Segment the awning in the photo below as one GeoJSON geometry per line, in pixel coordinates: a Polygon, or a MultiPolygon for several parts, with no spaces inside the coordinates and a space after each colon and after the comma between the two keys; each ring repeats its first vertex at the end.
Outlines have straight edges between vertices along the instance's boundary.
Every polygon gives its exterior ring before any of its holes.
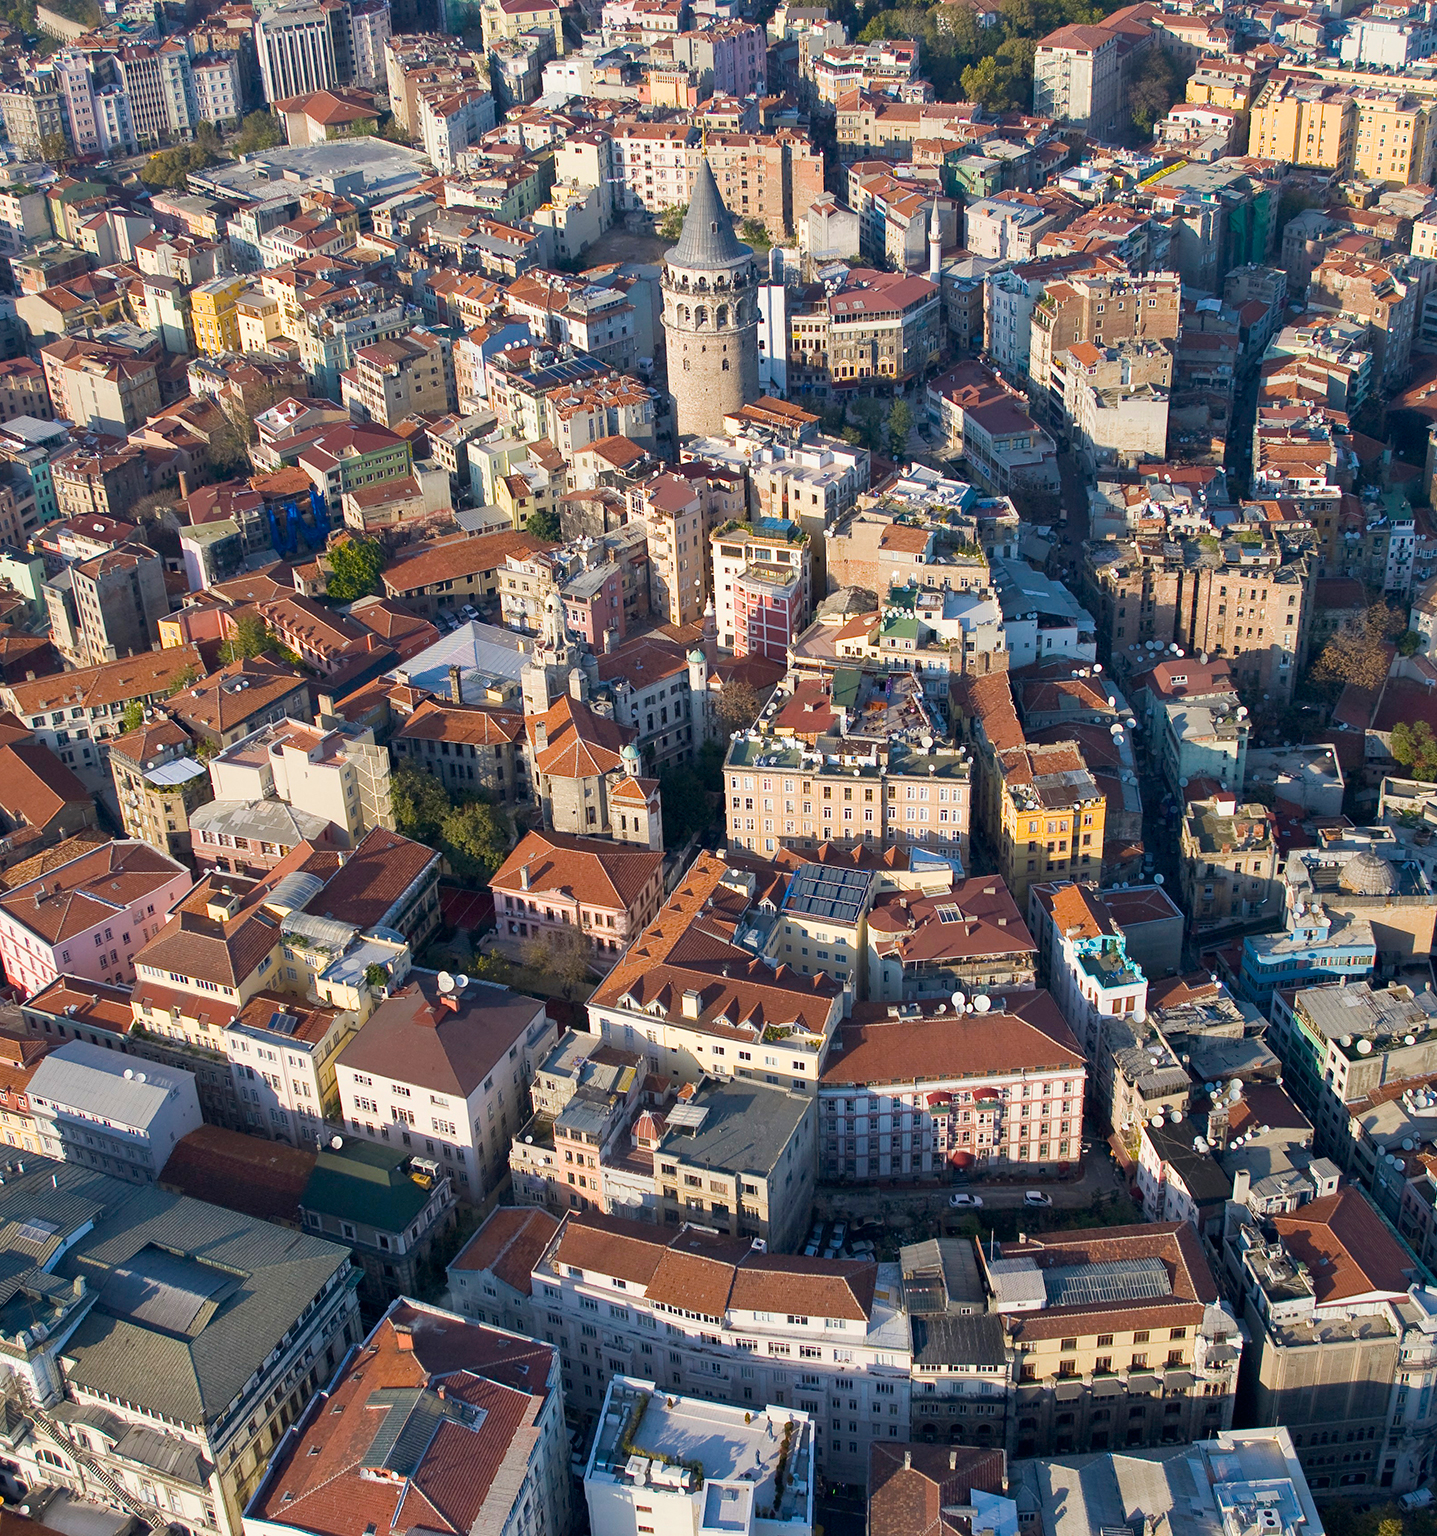
{"type": "Polygon", "coordinates": [[[930,1106],[944,1104],[942,1105],[951,1104],[953,1095],[951,1093],[939,1091],[931,1092],[927,1095],[927,1102],[930,1106]]]}
{"type": "Polygon", "coordinates": [[[1134,1374],[1129,1376],[1127,1385],[1129,1393],[1151,1393],[1159,1390],[1161,1384],[1157,1376],[1150,1374],[1134,1374]]]}
{"type": "Polygon", "coordinates": [[[1059,1381],[1054,1390],[1054,1396],[1059,1401],[1069,1401],[1081,1397],[1085,1390],[1084,1383],[1072,1381],[1059,1381]]]}
{"type": "Polygon", "coordinates": [[[1165,1371],[1164,1380],[1164,1386],[1168,1391],[1179,1390],[1190,1390],[1194,1383],[1194,1377],[1190,1372],[1182,1370],[1165,1371]]]}
{"type": "Polygon", "coordinates": [[[1124,1390],[1123,1383],[1115,1377],[1101,1377],[1094,1380],[1091,1386],[1091,1393],[1094,1398],[1104,1398],[1120,1395],[1124,1390]]]}

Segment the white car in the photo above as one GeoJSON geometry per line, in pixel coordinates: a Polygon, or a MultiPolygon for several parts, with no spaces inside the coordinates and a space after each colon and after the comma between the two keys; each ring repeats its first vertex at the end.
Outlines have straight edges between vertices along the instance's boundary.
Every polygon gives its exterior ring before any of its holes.
{"type": "Polygon", "coordinates": [[[810,1241],[803,1251],[805,1257],[813,1258],[818,1256],[819,1252],[819,1248],[818,1244],[810,1241]]]}
{"type": "Polygon", "coordinates": [[[984,1203],[981,1197],[964,1192],[958,1192],[951,1195],[949,1201],[950,1208],[959,1209],[982,1209],[984,1203]]]}
{"type": "Polygon", "coordinates": [[[1051,1207],[1053,1203],[1051,1196],[1036,1190],[1029,1190],[1024,1192],[1024,1205],[1032,1207],[1051,1207]]]}

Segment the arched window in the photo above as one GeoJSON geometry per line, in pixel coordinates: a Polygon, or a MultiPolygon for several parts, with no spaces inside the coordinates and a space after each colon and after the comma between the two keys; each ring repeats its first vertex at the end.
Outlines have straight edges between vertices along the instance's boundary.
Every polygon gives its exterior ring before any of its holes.
{"type": "Polygon", "coordinates": [[[722,363],[722,371],[729,371],[730,367],[729,359],[725,357],[722,363]]]}
{"type": "Polygon", "coordinates": [[[700,276],[697,281],[697,286],[700,291],[707,291],[709,286],[707,277],[700,276]]]}
{"type": "Polygon", "coordinates": [[[690,360],[686,357],[683,358],[683,367],[684,371],[690,371],[690,360]]]}
{"type": "Polygon", "coordinates": [[[708,310],[703,306],[699,306],[694,313],[694,319],[695,323],[698,327],[702,327],[706,325],[708,321],[708,310]]]}
{"type": "Polygon", "coordinates": [[[727,326],[729,322],[729,310],[727,305],[722,305],[717,308],[715,318],[717,326],[721,328],[727,326]]]}
{"type": "Polygon", "coordinates": [[[680,323],[686,325],[690,323],[691,317],[690,307],[686,305],[682,305],[678,307],[677,315],[680,323]]]}

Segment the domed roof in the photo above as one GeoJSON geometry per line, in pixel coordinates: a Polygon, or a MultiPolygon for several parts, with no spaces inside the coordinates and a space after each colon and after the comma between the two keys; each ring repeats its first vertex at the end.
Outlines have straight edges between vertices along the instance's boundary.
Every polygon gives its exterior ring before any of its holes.
{"type": "Polygon", "coordinates": [[[708,161],[705,157],[701,162],[678,244],[666,253],[668,265],[695,270],[730,268],[753,256],[752,248],[739,241],[733,231],[732,220],[721,199],[708,161]]]}
{"type": "Polygon", "coordinates": [[[1342,889],[1353,894],[1366,895],[1382,895],[1395,893],[1398,887],[1398,881],[1391,864],[1369,849],[1358,853],[1343,866],[1339,884],[1342,889]]]}
{"type": "Polygon", "coordinates": [[[700,664],[706,662],[706,657],[704,651],[700,648],[696,646],[687,653],[687,659],[690,664],[700,664]]]}
{"type": "Polygon", "coordinates": [[[632,743],[628,743],[621,748],[620,755],[621,758],[628,761],[637,761],[641,758],[638,750],[632,743]]]}

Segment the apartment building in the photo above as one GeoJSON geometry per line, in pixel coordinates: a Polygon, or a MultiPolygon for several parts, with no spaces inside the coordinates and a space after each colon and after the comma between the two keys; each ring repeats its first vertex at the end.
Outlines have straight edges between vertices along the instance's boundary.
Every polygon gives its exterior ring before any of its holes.
{"type": "Polygon", "coordinates": [[[1235,793],[1225,792],[1202,801],[1189,801],[1181,826],[1182,881],[1186,907],[1195,933],[1280,914],[1286,895],[1278,875],[1279,854],[1275,818],[1267,806],[1255,803],[1239,805],[1235,793]]]}
{"type": "Polygon", "coordinates": [[[875,896],[865,924],[867,999],[893,1005],[953,996],[957,990],[975,994],[1011,989],[1029,989],[1034,985],[1036,948],[1017,906],[1001,880],[992,876],[976,876],[921,890],[885,890],[875,896]]]}
{"type": "Polygon", "coordinates": [[[663,853],[597,837],[575,836],[560,832],[528,831],[492,878],[499,948],[518,958],[532,939],[549,939],[567,929],[583,934],[593,946],[596,966],[612,965],[656,915],[663,895],[663,853]]]}
{"type": "Polygon", "coordinates": [[[1304,76],[1279,75],[1264,86],[1253,104],[1249,132],[1249,153],[1299,166],[1320,167],[1347,172],[1351,167],[1356,138],[1357,106],[1349,88],[1304,76]]]}
{"type": "Polygon", "coordinates": [[[354,1510],[364,1524],[392,1525],[417,1488],[438,1489],[461,1463],[469,1469],[455,1491],[434,1495],[445,1507],[445,1518],[466,1529],[488,1520],[524,1536],[563,1536],[571,1524],[571,1480],[558,1351],[550,1345],[466,1320],[456,1314],[402,1298],[394,1303],[314,1399],[268,1466],[245,1510],[245,1529],[268,1536],[317,1536],[331,1525],[337,1501],[354,1510]],[[363,1449],[355,1450],[356,1423],[363,1449]],[[414,1451],[396,1450],[413,1441],[414,1451]]]}
{"type": "Polygon", "coordinates": [[[1029,922],[1039,945],[1041,974],[1088,1060],[1096,1063],[1102,1054],[1109,1021],[1145,1013],[1148,981],[1140,965],[1128,954],[1126,936],[1094,889],[1077,882],[1047,882],[1033,886],[1029,899],[1029,922]]]}
{"type": "Polygon", "coordinates": [[[151,650],[157,642],[159,621],[169,613],[169,600],[164,581],[163,561],[157,552],[135,541],[68,567],[68,590],[76,621],[76,654],[73,658],[79,667],[90,667],[151,650]]]}
{"type": "Polygon", "coordinates": [[[255,19],[255,46],[266,102],[272,103],[334,87],[340,84],[329,15],[322,4],[295,3],[281,6],[255,19]]]}
{"type": "Polygon", "coordinates": [[[457,791],[484,790],[506,804],[514,804],[529,793],[529,772],[523,749],[523,715],[518,712],[432,698],[422,701],[388,742],[390,752],[400,764],[406,761],[457,791]]]}
{"type": "Polygon", "coordinates": [[[287,718],[247,735],[211,757],[209,768],[214,800],[219,804],[276,800],[331,824],[333,840],[343,847],[354,847],[375,828],[395,829],[388,749],[375,744],[373,729],[345,727],[326,730],[287,718]]]}
{"type": "Polygon", "coordinates": [[[1122,114],[1120,83],[1122,73],[1118,32],[1102,26],[1066,25],[1039,41],[1034,60],[1033,105],[1034,113],[1089,132],[1102,139],[1112,134],[1122,114]]]}
{"type": "MultiPolygon", "coordinates": [[[[651,601],[668,623],[679,626],[700,623],[711,590],[705,540],[711,524],[706,514],[701,484],[679,474],[663,473],[648,481],[642,488],[642,516],[648,532],[651,601]]],[[[743,510],[741,498],[736,498],[738,512],[743,510]]]]}
{"type": "Polygon", "coordinates": [[[176,1069],[151,1067],[138,1071],[117,1052],[76,1039],[52,1050],[38,1066],[27,1085],[27,1097],[45,1155],[62,1162],[78,1163],[132,1182],[154,1184],[178,1141],[203,1123],[193,1075],[176,1069]]]}
{"type": "Polygon", "coordinates": [[[643,1052],[650,1070],[690,1084],[708,1077],[733,1076],[813,1095],[828,1043],[842,1014],[843,990],[825,975],[804,976],[787,965],[774,971],[718,928],[742,920],[758,890],[757,876],[701,853],[676,890],[589,999],[590,1029],[616,1048],[643,1052]],[[729,964],[729,976],[713,975],[713,960],[729,964]]]}
{"type": "Polygon", "coordinates": [[[996,996],[982,991],[963,1004],[934,998],[903,1004],[862,1003],[836,1031],[819,1080],[818,1166],[823,1182],[930,1176],[948,1167],[1038,1177],[1081,1159],[1082,1111],[1087,1063],[1051,994],[1026,989],[996,996]]]}
{"type": "Polygon", "coordinates": [[[1313,1123],[1319,1147],[1345,1171],[1355,1172],[1359,1163],[1348,1106],[1399,1082],[1420,1081],[1437,1070],[1437,1002],[1432,993],[1399,985],[1376,990],[1364,979],[1337,985],[1309,985],[1278,991],[1273,1000],[1270,1044],[1282,1060],[1288,1090],[1313,1123]]]}
{"type": "Polygon", "coordinates": [[[232,273],[215,277],[193,287],[190,293],[191,318],[197,352],[204,356],[219,357],[241,350],[239,319],[239,302],[247,287],[247,280],[232,273]]]}
{"type": "Polygon", "coordinates": [[[32,880],[7,890],[0,898],[0,961],[11,984],[28,998],[63,974],[119,984],[133,979],[135,956],[164,924],[170,908],[184,896],[192,882],[188,869],[176,860],[141,842],[114,841],[82,854],[32,880]]]}
{"type": "Polygon", "coordinates": [[[420,327],[407,334],[357,349],[353,368],[341,376],[341,397],[344,403],[391,430],[407,416],[432,412],[442,413],[457,408],[452,347],[449,337],[420,327]]]}
{"type": "Polygon", "coordinates": [[[1020,1456],[1181,1444],[1231,1428],[1243,1335],[1220,1291],[1195,1229],[1186,1223],[1157,1223],[1123,1228],[1056,1233],[978,1251],[991,1308],[1005,1319],[1014,1352],[1017,1378],[1012,1449],[1020,1456]],[[1133,1287],[1128,1276],[1140,1272],[1148,1278],[1133,1287]]]}
{"type": "Polygon", "coordinates": [[[825,1476],[861,1484],[866,1476],[868,1447],[873,1439],[908,1439],[912,1339],[897,1270],[855,1261],[796,1258],[752,1249],[737,1258],[733,1241],[685,1224],[673,1233],[622,1218],[580,1214],[567,1217],[532,1270],[532,1323],[536,1336],[558,1345],[564,1363],[565,1397],[581,1413],[599,1411],[611,1377],[626,1374],[630,1360],[651,1371],[664,1392],[690,1391],[746,1411],[782,1396],[784,1405],[815,1416],[823,1426],[819,1466],[825,1476]]]}
{"type": "Polygon", "coordinates": [[[1049,283],[1030,313],[1029,374],[1043,398],[1046,391],[1053,422],[1062,422],[1063,358],[1069,347],[1078,342],[1090,342],[1096,347],[1108,347],[1125,340],[1146,341],[1173,340],[1178,336],[1181,322],[1181,280],[1176,272],[1151,272],[1139,278],[1104,271],[1096,274],[1071,274],[1049,283]]]}
{"type": "Polygon", "coordinates": [[[738,657],[757,656],[785,662],[792,642],[808,622],[812,594],[808,536],[794,523],[781,524],[767,518],[759,529],[747,524],[725,524],[711,533],[709,541],[719,648],[738,657]]]}
{"type": "MultiPolygon", "coordinates": [[[[211,749],[223,750],[255,732],[262,726],[294,717],[307,718],[311,715],[310,684],[290,668],[266,658],[242,659],[232,662],[167,695],[165,711],[197,741],[205,741],[211,749]]],[[[194,645],[162,651],[165,657],[181,654],[200,655],[194,645]]],[[[204,674],[203,666],[192,666],[190,670],[204,674]]]]}
{"type": "Polygon", "coordinates": [[[361,1334],[352,1270],[346,1248],[225,1209],[105,1175],[80,1165],[27,1158],[25,1169],[7,1172],[2,1199],[11,1231],[42,1233],[38,1262],[35,1241],[20,1237],[28,1271],[52,1275],[45,1292],[29,1293],[32,1329],[18,1367],[31,1403],[9,1453],[32,1491],[61,1486],[74,1496],[119,1508],[127,1518],[172,1520],[225,1536],[242,1536],[246,1509],[275,1447],[361,1334]],[[183,1343],[148,1307],[156,1293],[185,1284],[184,1295],[207,1298],[188,1319],[183,1343]],[[101,1312],[93,1299],[102,1291],[110,1298],[101,1312]]]}
{"type": "Polygon", "coordinates": [[[1362,1189],[1348,1185],[1290,1215],[1276,1215],[1261,1223],[1246,1212],[1224,1232],[1222,1259],[1241,1300],[1251,1372],[1245,1383],[1243,1413],[1259,1425],[1285,1425],[1310,1483],[1315,1490],[1381,1488],[1393,1495],[1415,1487],[1427,1474],[1437,1429],[1429,1392],[1410,1389],[1430,1380],[1435,1367],[1432,1322],[1437,1296],[1411,1253],[1383,1221],[1362,1189]]]}
{"type": "Polygon", "coordinates": [[[557,1029],[541,1003],[481,981],[460,987],[458,977],[416,969],[378,1007],[341,1053],[335,1068],[341,1109],[353,1132],[372,1140],[393,1141],[435,1161],[452,1177],[459,1200],[478,1204],[507,1173],[510,1137],[528,1116],[528,1088],[536,1067],[557,1040],[557,1029]]]}

